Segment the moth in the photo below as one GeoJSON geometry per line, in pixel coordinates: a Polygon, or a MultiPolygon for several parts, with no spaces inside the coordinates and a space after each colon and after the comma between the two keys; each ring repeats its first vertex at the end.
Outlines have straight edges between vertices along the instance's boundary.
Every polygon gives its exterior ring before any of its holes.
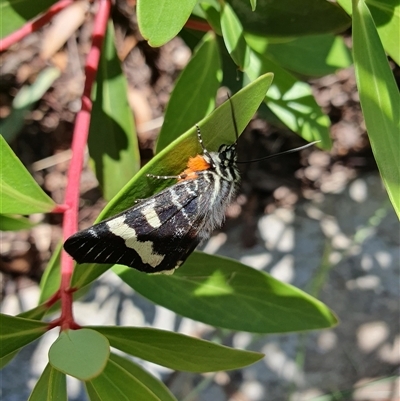
{"type": "MultiPolygon", "coordinates": [[[[200,242],[209,238],[213,230],[221,226],[225,218],[225,213],[237,190],[240,180],[237,162],[236,142],[230,145],[221,145],[217,152],[209,152],[204,146],[199,127],[196,125],[198,141],[202,149],[202,154],[189,158],[186,169],[178,176],[151,176],[157,179],[166,179],[175,178],[178,182],[148,198],[140,201],[131,208],[117,215],[92,226],[69,237],[64,244],[64,249],[79,263],[122,264],[146,273],[161,273],[172,274],[176,268],[182,265],[200,242]]],[[[305,146],[265,157],[256,161],[299,150],[312,145],[314,142],[305,146]]]]}
{"type": "Polygon", "coordinates": [[[236,162],[236,143],[229,145],[221,145],[218,152],[209,152],[204,146],[199,127],[197,125],[197,136],[203,151],[202,155],[189,158],[186,169],[177,176],[152,176],[158,179],[177,178],[177,183],[150,197],[140,201],[130,209],[69,237],[64,244],[64,249],[79,263],[101,263],[125,265],[147,273],[170,273],[183,264],[199,243],[210,237],[213,230],[222,225],[227,207],[231,202],[240,181],[240,177],[236,162]]]}

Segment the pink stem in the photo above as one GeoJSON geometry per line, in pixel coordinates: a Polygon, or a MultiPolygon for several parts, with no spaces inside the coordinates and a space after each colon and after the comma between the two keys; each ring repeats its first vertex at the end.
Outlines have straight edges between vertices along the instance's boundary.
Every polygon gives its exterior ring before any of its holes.
{"type": "MultiPolygon", "coordinates": [[[[94,24],[92,40],[92,46],[87,57],[85,68],[86,79],[82,97],[82,104],[80,112],[77,114],[72,143],[72,157],[69,168],[68,175],[68,180],[65,198],[65,203],[68,207],[64,214],[63,227],[63,238],[66,239],[77,231],[80,187],[80,179],[83,165],[84,153],[88,138],[89,128],[91,115],[92,103],[90,96],[95,79],[99,63],[102,45],[105,36],[111,5],[111,0],[99,0],[99,8],[96,14],[94,24]]],[[[73,328],[78,327],[74,320],[72,312],[72,291],[70,284],[74,266],[72,258],[63,250],[61,257],[61,282],[59,294],[61,298],[62,308],[61,316],[59,320],[62,329],[73,328]]]]}
{"type": "Polygon", "coordinates": [[[42,27],[49,22],[53,17],[56,14],[74,2],[73,0],[61,0],[52,6],[41,16],[38,19],[25,23],[22,28],[19,29],[11,34],[0,40],[0,51],[3,51],[7,49],[12,45],[16,43],[22,39],[26,36],[36,31],[42,27]]]}

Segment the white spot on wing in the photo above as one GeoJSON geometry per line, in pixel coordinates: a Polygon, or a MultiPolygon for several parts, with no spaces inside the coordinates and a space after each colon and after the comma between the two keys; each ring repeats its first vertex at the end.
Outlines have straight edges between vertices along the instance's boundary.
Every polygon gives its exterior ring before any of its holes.
{"type": "Polygon", "coordinates": [[[122,238],[125,240],[125,245],[129,248],[135,250],[140,257],[143,263],[149,264],[151,266],[155,268],[163,261],[165,255],[160,255],[154,252],[153,247],[153,242],[149,241],[138,241],[136,231],[125,223],[125,216],[120,216],[110,220],[106,223],[109,229],[113,234],[122,238]]]}
{"type": "Polygon", "coordinates": [[[154,228],[158,228],[162,225],[160,220],[153,206],[151,205],[147,205],[149,206],[144,207],[141,212],[144,217],[149,225],[154,228]]]}

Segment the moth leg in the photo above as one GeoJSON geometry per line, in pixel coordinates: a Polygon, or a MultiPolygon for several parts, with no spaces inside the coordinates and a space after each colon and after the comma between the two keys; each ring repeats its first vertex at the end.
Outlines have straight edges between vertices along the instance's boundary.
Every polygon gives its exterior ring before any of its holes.
{"type": "Polygon", "coordinates": [[[147,174],[147,177],[152,178],[165,180],[170,179],[175,179],[180,180],[186,178],[187,174],[183,174],[171,176],[162,176],[150,174],[147,174]]]}

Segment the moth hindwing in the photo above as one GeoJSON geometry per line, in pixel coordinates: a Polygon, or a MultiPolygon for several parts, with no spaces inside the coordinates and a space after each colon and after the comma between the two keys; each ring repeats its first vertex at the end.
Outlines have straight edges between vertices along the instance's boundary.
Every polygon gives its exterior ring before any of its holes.
{"type": "Polygon", "coordinates": [[[150,197],[141,201],[130,209],[71,236],[64,244],[64,249],[79,263],[100,263],[125,265],[147,273],[171,273],[184,262],[202,240],[208,239],[214,229],[221,226],[224,220],[225,212],[233,197],[240,179],[236,163],[236,143],[229,145],[222,145],[217,152],[210,152],[204,147],[199,128],[197,126],[197,134],[203,153],[189,159],[185,170],[177,176],[152,176],[157,179],[177,178],[177,183],[150,197]]]}

